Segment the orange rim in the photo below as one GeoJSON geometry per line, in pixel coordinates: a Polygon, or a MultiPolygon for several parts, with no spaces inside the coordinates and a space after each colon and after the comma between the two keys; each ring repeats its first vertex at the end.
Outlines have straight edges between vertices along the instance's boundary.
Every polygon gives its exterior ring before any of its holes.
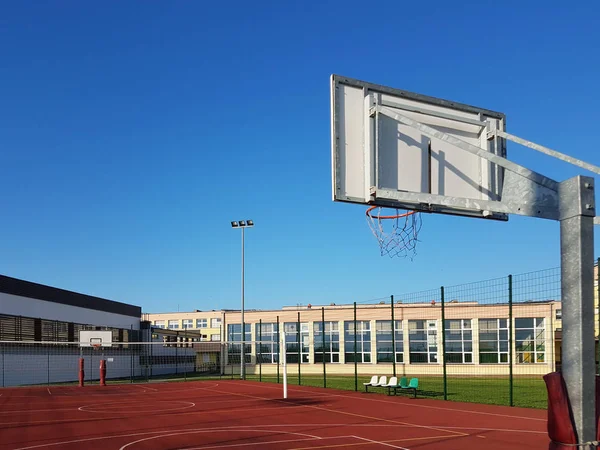
{"type": "Polygon", "coordinates": [[[378,207],[379,206],[372,206],[367,209],[366,214],[369,217],[376,219],[394,219],[406,217],[415,213],[417,211],[408,211],[404,213],[396,215],[375,216],[370,214],[370,212],[374,209],[378,207]]]}

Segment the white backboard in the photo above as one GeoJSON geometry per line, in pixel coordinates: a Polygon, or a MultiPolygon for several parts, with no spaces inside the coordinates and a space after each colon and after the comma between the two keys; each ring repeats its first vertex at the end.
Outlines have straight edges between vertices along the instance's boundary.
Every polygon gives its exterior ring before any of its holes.
{"type": "Polygon", "coordinates": [[[79,330],[79,347],[91,347],[95,343],[101,342],[101,347],[112,347],[112,331],[108,330],[109,331],[103,330],[99,331],[93,330],[79,330]]]}
{"type": "Polygon", "coordinates": [[[504,169],[472,152],[479,149],[506,158],[506,142],[500,138],[488,139],[488,132],[497,129],[505,131],[505,114],[378,85],[332,74],[331,80],[332,175],[334,201],[394,207],[406,209],[507,220],[509,216],[499,213],[491,213],[466,200],[501,200],[504,169]],[[455,145],[454,138],[472,145],[468,151],[455,145]]]}

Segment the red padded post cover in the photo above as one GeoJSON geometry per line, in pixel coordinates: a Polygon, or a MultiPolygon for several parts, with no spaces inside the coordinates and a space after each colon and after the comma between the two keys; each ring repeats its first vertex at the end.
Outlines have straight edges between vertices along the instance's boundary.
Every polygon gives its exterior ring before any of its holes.
{"type": "Polygon", "coordinates": [[[577,444],[577,440],[566,385],[561,374],[557,372],[553,372],[543,376],[546,385],[548,394],[548,418],[547,423],[548,435],[551,441],[549,446],[549,450],[573,450],[574,447],[560,444],[577,444]]]}

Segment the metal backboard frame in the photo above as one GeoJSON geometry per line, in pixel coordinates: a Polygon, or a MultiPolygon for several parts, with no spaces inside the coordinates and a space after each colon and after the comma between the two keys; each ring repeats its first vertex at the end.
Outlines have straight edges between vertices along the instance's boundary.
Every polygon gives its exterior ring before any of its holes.
{"type": "Polygon", "coordinates": [[[99,339],[102,347],[111,347],[113,343],[112,340],[112,331],[108,330],[79,330],[79,347],[92,347],[92,344],[97,343],[99,339]]]}
{"type": "Polygon", "coordinates": [[[506,158],[506,142],[502,135],[496,135],[494,139],[488,139],[487,133],[494,130],[505,131],[505,115],[499,112],[383,86],[337,75],[331,75],[332,176],[334,201],[338,201],[458,215],[507,220],[509,215],[501,211],[491,211],[480,201],[499,201],[503,185],[504,168],[492,160],[458,148],[444,136],[434,136],[431,132],[445,133],[468,144],[484,153],[506,158]]]}

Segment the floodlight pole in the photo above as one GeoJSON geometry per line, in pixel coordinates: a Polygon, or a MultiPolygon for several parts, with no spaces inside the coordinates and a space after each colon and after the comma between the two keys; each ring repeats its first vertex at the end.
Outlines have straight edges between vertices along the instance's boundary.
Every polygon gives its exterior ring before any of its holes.
{"type": "Polygon", "coordinates": [[[242,277],[241,282],[241,341],[242,339],[241,352],[240,379],[245,379],[245,319],[244,315],[245,309],[245,225],[241,229],[242,239],[241,262],[241,273],[242,277]]]}
{"type": "Polygon", "coordinates": [[[232,228],[241,228],[242,237],[241,262],[241,349],[240,354],[241,358],[240,365],[240,379],[245,379],[245,319],[244,315],[245,309],[245,228],[254,226],[254,222],[252,220],[231,221],[232,228]]]}

